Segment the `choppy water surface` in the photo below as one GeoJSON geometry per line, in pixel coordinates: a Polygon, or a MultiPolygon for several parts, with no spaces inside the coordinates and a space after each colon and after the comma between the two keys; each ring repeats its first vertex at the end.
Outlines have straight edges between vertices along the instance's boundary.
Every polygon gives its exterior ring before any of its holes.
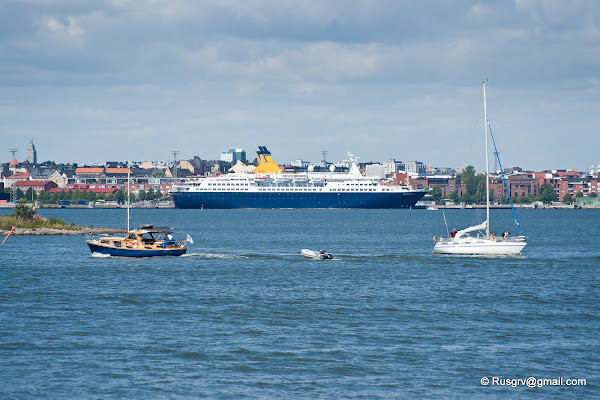
{"type": "MultiPolygon", "coordinates": [[[[11,237],[0,249],[0,393],[2,398],[357,398],[505,398],[592,398],[598,394],[600,359],[598,333],[600,329],[600,212],[588,210],[520,210],[520,222],[530,240],[521,257],[458,257],[431,255],[433,234],[445,233],[442,213],[422,210],[132,210],[132,226],[147,223],[175,226],[183,237],[188,232],[196,241],[185,257],[137,260],[92,257],[82,236],[48,237],[11,237]],[[483,377],[507,379],[586,378],[587,386],[504,387],[480,384],[483,377]],[[337,260],[315,261],[300,257],[301,248],[327,249],[337,260]]],[[[44,216],[56,216],[77,224],[123,227],[125,210],[40,210],[44,216]]],[[[445,211],[450,230],[481,221],[476,210],[445,211]]],[[[515,235],[510,210],[492,210],[492,229],[498,233],[509,227],[515,235]]]]}

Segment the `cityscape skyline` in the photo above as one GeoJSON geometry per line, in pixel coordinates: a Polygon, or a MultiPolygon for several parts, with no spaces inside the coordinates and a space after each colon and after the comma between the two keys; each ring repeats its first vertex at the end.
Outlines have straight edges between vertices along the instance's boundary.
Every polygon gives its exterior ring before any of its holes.
{"type": "Polygon", "coordinates": [[[217,1],[129,2],[64,0],[60,2],[8,1],[1,3],[0,62],[0,138],[8,149],[23,149],[32,137],[38,148],[40,160],[84,163],[100,153],[105,160],[169,160],[171,151],[179,151],[183,160],[200,153],[216,160],[224,149],[237,146],[252,152],[260,143],[268,146],[279,160],[319,160],[321,151],[328,150],[330,159],[342,159],[348,150],[362,157],[360,161],[398,159],[454,168],[470,164],[482,171],[483,128],[482,81],[488,79],[488,113],[504,165],[533,169],[585,169],[598,164],[600,110],[600,51],[600,4],[592,2],[510,1],[487,4],[470,0],[431,4],[387,1],[371,2],[328,0],[298,4],[290,1],[221,2],[217,1]]]}
{"type": "MultiPolygon", "coordinates": [[[[169,159],[151,160],[147,159],[133,160],[103,160],[89,161],[81,163],[69,160],[56,162],[56,160],[50,159],[32,162],[33,157],[37,160],[37,151],[33,139],[29,142],[22,161],[19,160],[19,149],[10,149],[11,158],[4,161],[0,161],[0,165],[11,163],[14,158],[21,164],[27,163],[40,165],[49,162],[55,162],[58,164],[76,164],[82,166],[95,166],[106,165],[110,163],[119,163],[123,164],[132,163],[151,163],[160,164],[165,166],[173,164],[174,158],[169,159]]],[[[385,164],[391,161],[405,163],[423,163],[427,168],[438,169],[452,169],[459,171],[468,166],[474,164],[467,163],[456,166],[440,165],[424,163],[420,160],[409,159],[401,160],[397,158],[366,160],[360,160],[361,157],[349,152],[346,155],[338,160],[326,160],[328,164],[339,164],[347,161],[348,155],[356,156],[360,164],[385,164]]],[[[202,157],[196,154],[188,158],[177,158],[178,162],[193,160],[196,157],[208,161],[224,162],[232,165],[239,159],[228,153],[234,150],[242,153],[246,158],[246,150],[242,148],[223,147],[227,151],[221,151],[219,156],[213,158],[207,157],[202,157]],[[223,158],[226,154],[232,158],[230,160],[223,158]]],[[[321,150],[321,159],[315,161],[302,158],[296,158],[292,160],[278,160],[275,154],[275,161],[282,166],[287,165],[297,166],[297,162],[307,163],[313,165],[318,165],[323,163],[323,157],[330,152],[326,150],[321,150]]],[[[576,168],[548,168],[536,171],[558,171],[563,170],[568,171],[589,172],[600,171],[600,163],[596,165],[593,164],[582,169],[576,168]]],[[[497,152],[490,152],[490,163],[489,167],[490,173],[498,172],[499,168],[498,161],[493,159],[497,152]]],[[[513,169],[515,168],[527,171],[534,171],[535,169],[524,167],[521,165],[508,165],[504,164],[504,168],[513,169]]],[[[257,159],[251,156],[242,160],[249,164],[257,159]]],[[[477,173],[485,172],[485,169],[476,169],[477,173]]]]}

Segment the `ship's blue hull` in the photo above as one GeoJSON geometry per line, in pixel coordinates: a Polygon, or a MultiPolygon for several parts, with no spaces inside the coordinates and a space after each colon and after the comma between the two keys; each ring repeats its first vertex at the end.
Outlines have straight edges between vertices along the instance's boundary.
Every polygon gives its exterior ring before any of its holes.
{"type": "Polygon", "coordinates": [[[246,208],[348,208],[383,209],[410,208],[423,197],[426,191],[411,191],[396,193],[392,192],[362,193],[348,193],[320,192],[316,193],[296,192],[291,193],[283,192],[206,192],[170,192],[176,208],[189,209],[223,209],[246,208]]]}
{"type": "Polygon", "coordinates": [[[153,250],[141,249],[117,248],[105,246],[101,246],[87,242],[88,245],[92,253],[98,253],[118,257],[132,257],[136,258],[166,256],[180,256],[186,253],[187,249],[188,248],[168,249],[153,250]]]}

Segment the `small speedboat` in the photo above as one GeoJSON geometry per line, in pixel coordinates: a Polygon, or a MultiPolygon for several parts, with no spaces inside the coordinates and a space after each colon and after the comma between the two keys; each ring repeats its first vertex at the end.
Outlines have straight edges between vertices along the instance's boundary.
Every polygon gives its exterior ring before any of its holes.
{"type": "Polygon", "coordinates": [[[86,241],[92,253],[96,253],[121,257],[135,257],[180,256],[186,253],[187,249],[187,242],[192,240],[189,236],[187,240],[183,241],[177,241],[172,239],[172,232],[169,228],[161,227],[154,227],[151,225],[144,225],[138,229],[130,230],[125,237],[104,237],[88,239],[86,241]]]}
{"type": "Polygon", "coordinates": [[[320,260],[327,259],[332,259],[333,257],[331,254],[326,252],[325,250],[315,251],[307,249],[302,249],[301,252],[302,255],[308,258],[316,259],[320,260]]]}

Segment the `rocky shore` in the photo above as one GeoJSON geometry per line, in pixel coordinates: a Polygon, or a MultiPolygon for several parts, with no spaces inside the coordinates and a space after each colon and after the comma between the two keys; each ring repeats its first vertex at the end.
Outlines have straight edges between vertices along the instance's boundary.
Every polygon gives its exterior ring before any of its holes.
{"type": "MultiPolygon", "coordinates": [[[[12,233],[12,235],[30,235],[34,236],[43,235],[65,235],[88,234],[109,234],[126,233],[125,229],[117,228],[103,228],[81,227],[77,229],[60,229],[40,227],[41,228],[21,228],[17,227],[12,233]]],[[[9,231],[0,231],[0,235],[7,235],[9,231]]]]}

